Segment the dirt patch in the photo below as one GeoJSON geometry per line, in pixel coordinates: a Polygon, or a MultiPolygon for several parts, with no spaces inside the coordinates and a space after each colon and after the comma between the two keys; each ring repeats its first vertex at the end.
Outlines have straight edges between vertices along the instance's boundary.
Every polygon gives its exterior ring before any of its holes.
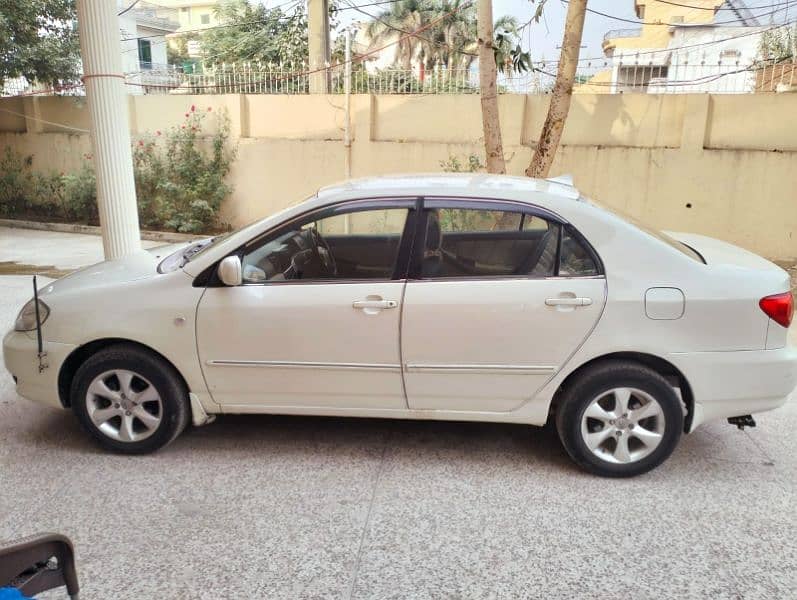
{"type": "Polygon", "coordinates": [[[67,270],[59,269],[51,265],[32,265],[5,261],[7,262],[0,262],[0,275],[39,275],[56,279],[69,274],[74,270],[67,270]]]}

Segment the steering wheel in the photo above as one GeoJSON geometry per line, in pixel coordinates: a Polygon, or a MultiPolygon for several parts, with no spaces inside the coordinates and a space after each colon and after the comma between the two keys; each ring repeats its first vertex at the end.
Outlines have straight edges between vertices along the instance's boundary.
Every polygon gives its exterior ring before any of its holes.
{"type": "Polygon", "coordinates": [[[314,226],[309,230],[312,242],[312,247],[315,257],[326,272],[325,274],[333,277],[337,275],[337,268],[335,259],[328,244],[314,226]]]}

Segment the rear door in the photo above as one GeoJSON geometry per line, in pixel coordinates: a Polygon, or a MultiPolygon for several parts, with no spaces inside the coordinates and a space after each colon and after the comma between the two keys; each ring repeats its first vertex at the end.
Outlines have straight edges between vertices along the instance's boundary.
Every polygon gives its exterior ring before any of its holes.
{"type": "Polygon", "coordinates": [[[413,409],[510,412],[525,403],[560,369],[590,333],[599,318],[605,301],[606,283],[598,257],[571,227],[554,215],[514,203],[482,201],[425,200],[413,276],[407,283],[404,299],[401,346],[408,405],[413,409]]]}

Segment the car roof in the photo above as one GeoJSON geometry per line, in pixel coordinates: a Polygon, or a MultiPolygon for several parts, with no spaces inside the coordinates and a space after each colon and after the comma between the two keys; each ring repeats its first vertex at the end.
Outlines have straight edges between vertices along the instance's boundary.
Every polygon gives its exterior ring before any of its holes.
{"type": "Polygon", "coordinates": [[[340,197],[372,196],[419,195],[458,197],[486,197],[522,201],[529,201],[528,193],[541,194],[576,200],[580,198],[580,192],[565,179],[537,179],[524,177],[475,173],[419,173],[415,174],[387,175],[354,179],[321,188],[318,193],[318,198],[322,203],[336,200],[340,197]]]}

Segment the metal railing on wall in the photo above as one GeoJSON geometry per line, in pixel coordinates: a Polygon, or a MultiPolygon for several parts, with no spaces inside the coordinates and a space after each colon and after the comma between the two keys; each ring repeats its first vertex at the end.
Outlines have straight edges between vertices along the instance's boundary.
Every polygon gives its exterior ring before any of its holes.
{"type": "MultiPolygon", "coordinates": [[[[654,62],[641,54],[637,56],[582,62],[577,70],[575,93],[611,94],[624,93],[668,94],[693,93],[736,94],[793,91],[797,85],[797,61],[761,61],[746,64],[734,58],[694,62],[674,56],[665,62],[654,62]]],[[[184,68],[157,64],[125,76],[131,93],[143,94],[308,94],[313,71],[306,65],[243,63],[209,65],[194,65],[184,68]]],[[[417,66],[410,69],[392,68],[369,70],[357,64],[351,70],[351,94],[478,94],[478,68],[448,68],[442,65],[425,68],[417,66]]],[[[531,70],[521,74],[499,74],[498,93],[545,94],[553,90],[558,64],[554,61],[536,61],[531,70]]],[[[343,93],[347,62],[326,68],[330,93],[343,93]]],[[[23,79],[6,80],[2,96],[48,93],[46,89],[39,91],[23,79]]],[[[82,90],[79,83],[50,91],[50,93],[80,95],[82,90]]]]}

